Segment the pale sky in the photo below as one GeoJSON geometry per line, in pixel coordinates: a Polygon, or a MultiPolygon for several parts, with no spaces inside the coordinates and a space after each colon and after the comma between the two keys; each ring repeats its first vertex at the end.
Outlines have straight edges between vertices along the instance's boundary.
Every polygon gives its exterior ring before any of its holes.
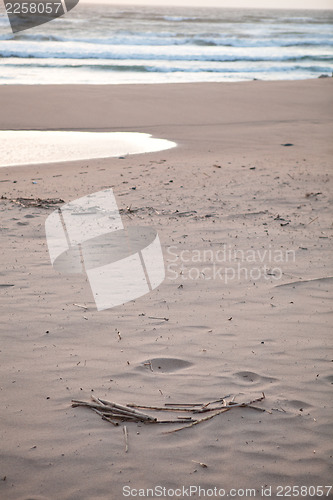
{"type": "Polygon", "coordinates": [[[135,5],[168,6],[177,6],[214,7],[224,7],[267,8],[314,9],[333,9],[333,0],[80,0],[81,2],[88,3],[105,3],[117,5],[135,5]]]}

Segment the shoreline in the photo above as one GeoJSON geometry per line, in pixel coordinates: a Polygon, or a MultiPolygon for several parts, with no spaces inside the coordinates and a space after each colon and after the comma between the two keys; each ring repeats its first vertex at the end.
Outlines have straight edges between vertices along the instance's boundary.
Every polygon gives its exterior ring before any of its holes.
{"type": "Polygon", "coordinates": [[[65,131],[4,131],[0,131],[0,168],[14,166],[22,166],[60,163],[72,161],[83,161],[87,159],[95,159],[109,157],[129,156],[135,154],[144,154],[156,151],[161,151],[175,147],[175,143],[153,137],[149,134],[128,133],[124,132],[119,133],[111,132],[96,133],[88,131],[79,132],[65,131]]]}
{"type": "Polygon", "coordinates": [[[200,81],[173,81],[167,82],[163,81],[147,82],[109,83],[111,82],[101,83],[103,82],[95,83],[66,83],[62,82],[58,83],[8,83],[2,82],[0,87],[40,87],[65,86],[74,87],[72,86],[81,87],[94,86],[102,87],[106,87],[143,86],[152,86],[189,85],[215,85],[228,84],[230,85],[242,83],[261,82],[265,83],[288,82],[303,82],[316,80],[326,78],[332,78],[332,74],[327,73],[323,73],[319,75],[306,78],[293,78],[263,79],[257,78],[233,80],[217,80],[208,81],[204,80],[200,81]]]}
{"type": "Polygon", "coordinates": [[[157,484],[174,489],[195,484],[205,488],[254,488],[259,498],[262,486],[301,485],[308,487],[329,484],[332,455],[330,443],[331,411],[328,404],[332,384],[330,300],[332,296],[331,245],[331,172],[333,117],[330,109],[333,82],[329,78],[300,81],[190,84],[106,86],[0,86],[1,109],[0,129],[79,130],[146,132],[178,143],[174,149],[130,156],[0,169],[2,234],[0,294],[3,307],[0,375],[2,382],[2,476],[0,496],[12,500],[36,497],[44,500],[120,499],[124,488],[152,488],[157,484]],[[97,312],[86,276],[58,274],[51,266],[45,236],[45,220],[57,206],[98,191],[112,188],[125,226],[154,226],[159,234],[168,278],[151,293],[113,309],[97,312]],[[128,453],[125,448],[123,431],[83,408],[71,408],[71,399],[90,400],[90,394],[125,405],[133,403],[157,406],[175,402],[193,403],[215,400],[230,394],[245,402],[259,397],[264,391],[266,398],[260,405],[266,413],[242,407],[179,433],[162,434],[172,428],[127,422],[128,453]],[[295,258],[277,263],[282,272],[281,279],[258,279],[252,274],[237,276],[237,260],[221,264],[225,274],[227,265],[236,271],[227,284],[214,275],[216,252],[225,246],[255,258],[255,262],[247,262],[249,271],[261,265],[276,266],[263,251],[295,252],[295,258]],[[208,262],[193,262],[205,252],[213,258],[208,262]],[[47,206],[47,199],[58,199],[58,204],[47,206]],[[168,269],[178,272],[174,280],[168,269]]]}

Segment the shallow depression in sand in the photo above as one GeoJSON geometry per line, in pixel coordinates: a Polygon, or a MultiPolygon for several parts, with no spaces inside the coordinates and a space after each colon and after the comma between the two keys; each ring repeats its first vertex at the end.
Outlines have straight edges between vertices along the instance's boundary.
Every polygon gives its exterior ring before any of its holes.
{"type": "Polygon", "coordinates": [[[24,131],[6,130],[8,131],[0,131],[0,167],[59,162],[123,156],[128,155],[166,150],[175,147],[176,143],[163,139],[153,138],[150,134],[131,132],[96,132],[64,131],[38,131],[34,130],[24,131]]]}
{"type": "Polygon", "coordinates": [[[193,364],[183,359],[173,358],[154,358],[152,359],[143,361],[137,368],[141,370],[141,369],[145,369],[149,371],[155,372],[170,373],[190,367],[193,364]]]}

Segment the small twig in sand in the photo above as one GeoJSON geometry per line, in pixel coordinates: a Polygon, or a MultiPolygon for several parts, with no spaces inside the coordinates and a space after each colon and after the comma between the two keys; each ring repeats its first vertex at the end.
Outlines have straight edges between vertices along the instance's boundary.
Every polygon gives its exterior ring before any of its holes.
{"type": "MultiPolygon", "coordinates": [[[[136,417],[129,415],[118,413],[120,414],[105,412],[106,413],[101,412],[103,415],[109,418],[113,417],[112,418],[113,420],[123,422],[134,422],[139,423],[144,421],[141,420],[136,417]]],[[[147,422],[149,423],[155,423],[152,421],[153,422],[147,421],[147,422]]],[[[145,420],[144,423],[146,423],[145,420]]]]}
{"type": "MultiPolygon", "coordinates": [[[[152,372],[154,371],[152,365],[151,361],[150,360],[146,362],[142,364],[144,364],[144,366],[148,366],[152,372]]],[[[129,404],[128,406],[130,406],[129,404]]]]}
{"type": "Polygon", "coordinates": [[[100,398],[98,398],[100,402],[107,406],[124,411],[144,420],[156,420],[156,418],[151,417],[135,410],[127,406],[125,406],[111,402],[108,401],[100,398]]]}
{"type": "Polygon", "coordinates": [[[165,403],[165,407],[171,406],[176,407],[200,407],[204,406],[204,403],[193,403],[195,404],[189,403],[165,403]]]}
{"type": "Polygon", "coordinates": [[[193,460],[192,461],[192,462],[197,464],[201,466],[203,468],[208,468],[208,466],[204,463],[193,460]]]}
{"type": "Polygon", "coordinates": [[[129,452],[128,451],[128,433],[126,425],[123,428],[125,443],[125,453],[129,452]]]}
{"type": "Polygon", "coordinates": [[[218,415],[227,411],[231,410],[231,407],[226,407],[221,410],[217,411],[214,413],[208,416],[201,419],[197,420],[193,422],[188,425],[183,426],[179,428],[164,432],[164,434],[174,433],[184,429],[187,428],[189,428],[199,424],[203,422],[211,419],[218,415]]]}
{"type": "Polygon", "coordinates": [[[226,406],[226,398],[230,397],[230,395],[226,395],[228,396],[224,396],[224,397],[214,401],[209,402],[203,405],[202,404],[202,409],[204,409],[208,408],[208,406],[219,403],[222,403],[222,406],[226,406]]]}
{"type": "Polygon", "coordinates": [[[163,317],[154,317],[150,316],[147,318],[151,319],[160,320],[169,321],[169,318],[163,317]]]}
{"type": "Polygon", "coordinates": [[[177,417],[177,420],[158,420],[155,422],[148,422],[146,423],[161,424],[165,424],[182,423],[195,422],[196,420],[191,417],[177,417]]]}
{"type": "Polygon", "coordinates": [[[88,310],[88,306],[87,308],[86,306],[74,303],[73,305],[77,307],[81,308],[85,310],[88,310]]]}
{"type": "Polygon", "coordinates": [[[233,399],[230,403],[229,401],[229,406],[236,407],[247,407],[253,404],[254,403],[259,402],[265,399],[265,395],[266,394],[262,393],[262,396],[258,398],[245,403],[238,403],[234,402],[234,397],[233,399]]]}
{"type": "Polygon", "coordinates": [[[257,407],[255,406],[250,405],[246,406],[246,407],[257,411],[271,413],[269,414],[273,413],[269,410],[262,408],[257,407]]]}
{"type": "Polygon", "coordinates": [[[91,395],[91,399],[99,405],[105,406],[105,404],[101,402],[102,401],[93,395],[91,395]]]}
{"type": "Polygon", "coordinates": [[[285,411],[282,407],[280,408],[272,408],[272,411],[276,411],[286,413],[286,409],[285,411]]]}
{"type": "Polygon", "coordinates": [[[114,426],[118,426],[119,424],[120,423],[116,422],[109,417],[104,414],[100,411],[95,408],[92,408],[92,410],[96,413],[101,416],[102,419],[107,421],[114,425],[114,426]]]}
{"type": "Polygon", "coordinates": [[[100,402],[99,404],[95,403],[84,402],[76,400],[72,400],[72,406],[75,407],[79,406],[83,406],[99,410],[104,414],[108,414],[112,417],[117,418],[123,417],[121,418],[125,419],[129,418],[136,421],[154,421],[157,419],[136,411],[128,407],[124,407],[121,405],[117,405],[114,403],[109,403],[104,400],[99,400],[100,402]]]}
{"type": "Polygon", "coordinates": [[[193,412],[193,408],[189,407],[164,407],[150,406],[131,404],[126,405],[131,408],[136,408],[153,410],[158,411],[164,411],[183,412],[181,411],[188,412],[193,412]]]}
{"type": "Polygon", "coordinates": [[[308,226],[309,225],[315,221],[320,217],[318,216],[308,222],[306,225],[308,226]]]}

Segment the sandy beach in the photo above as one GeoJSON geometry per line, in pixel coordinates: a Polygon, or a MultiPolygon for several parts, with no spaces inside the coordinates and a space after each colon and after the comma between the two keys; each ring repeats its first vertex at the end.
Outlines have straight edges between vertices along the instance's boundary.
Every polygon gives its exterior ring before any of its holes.
{"type": "Polygon", "coordinates": [[[48,130],[142,132],[178,143],[175,149],[131,156],[18,167],[0,168],[1,252],[0,288],[1,300],[0,394],[1,402],[0,498],[6,500],[85,500],[134,498],[140,487],[147,498],[176,498],[177,489],[193,487],[191,498],[221,498],[206,493],[215,488],[226,497],[264,497],[263,491],[270,487],[272,499],[288,492],[288,486],[304,486],[302,498],[314,497],[332,483],[332,396],[331,306],[333,277],[331,244],[332,228],[332,78],[299,81],[100,86],[96,85],[1,86],[0,130],[48,130]],[[166,279],[156,290],[136,300],[98,313],[85,274],[62,275],[51,267],[43,224],[56,206],[24,200],[60,199],[65,202],[112,187],[124,224],[156,227],[164,253],[166,279]],[[129,452],[125,452],[123,425],[114,427],[86,408],[71,408],[71,399],[90,401],[91,394],[125,405],[131,403],[154,406],[170,403],[203,403],[229,396],[242,403],[262,396],[266,398],[256,405],[266,412],[240,407],[179,432],[166,434],[174,425],[149,425],[127,422],[129,452]],[[147,494],[147,488],[166,487],[170,495],[147,494]],[[229,251],[225,260],[217,258],[221,250],[229,251]],[[209,250],[214,262],[205,260],[209,250]]]}

